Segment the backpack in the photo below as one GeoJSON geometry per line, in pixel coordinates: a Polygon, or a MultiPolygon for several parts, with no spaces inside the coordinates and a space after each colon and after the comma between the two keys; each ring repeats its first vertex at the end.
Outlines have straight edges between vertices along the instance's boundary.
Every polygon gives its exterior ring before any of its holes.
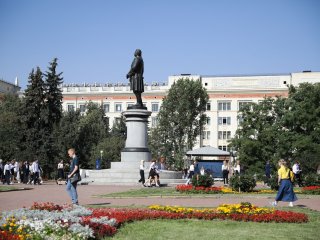
{"type": "Polygon", "coordinates": [[[292,170],[289,169],[289,173],[288,176],[291,182],[293,183],[295,180],[295,176],[292,170]]]}

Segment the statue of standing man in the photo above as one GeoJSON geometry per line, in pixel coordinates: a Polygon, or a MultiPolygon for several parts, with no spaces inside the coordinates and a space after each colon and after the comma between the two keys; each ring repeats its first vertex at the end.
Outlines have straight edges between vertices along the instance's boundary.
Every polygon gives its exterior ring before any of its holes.
{"type": "Polygon", "coordinates": [[[129,77],[130,85],[130,90],[134,90],[133,91],[136,97],[137,101],[136,105],[130,108],[142,108],[144,109],[142,101],[141,95],[144,91],[144,83],[143,79],[144,68],[144,64],[142,56],[142,53],[140,49],[136,49],[135,53],[134,54],[135,57],[131,65],[131,69],[126,76],[128,80],[129,77]]]}

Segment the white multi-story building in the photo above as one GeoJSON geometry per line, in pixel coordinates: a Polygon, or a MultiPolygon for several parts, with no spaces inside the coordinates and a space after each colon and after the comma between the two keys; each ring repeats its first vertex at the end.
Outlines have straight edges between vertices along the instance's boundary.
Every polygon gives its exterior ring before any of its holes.
{"type": "MultiPolygon", "coordinates": [[[[272,75],[216,76],[208,76],[184,74],[173,76],[169,76],[167,84],[153,84],[145,86],[145,91],[142,95],[144,104],[152,113],[149,126],[154,127],[157,123],[157,115],[160,109],[162,103],[162,99],[166,96],[172,84],[177,80],[181,78],[188,78],[201,81],[203,85],[207,90],[209,97],[206,114],[208,118],[202,135],[197,144],[203,146],[209,145],[224,150],[228,150],[228,142],[234,135],[239,124],[238,117],[239,108],[244,104],[262,101],[265,97],[288,96],[288,85],[292,85],[297,86],[301,83],[306,82],[313,83],[320,82],[320,72],[313,72],[307,71],[298,73],[272,75]]],[[[121,117],[121,112],[126,110],[128,106],[135,103],[135,96],[130,90],[129,85],[123,84],[104,84],[84,85],[65,84],[62,86],[63,94],[63,109],[66,111],[72,111],[78,109],[85,114],[85,105],[90,101],[103,105],[107,117],[111,126],[116,121],[121,117]]]]}

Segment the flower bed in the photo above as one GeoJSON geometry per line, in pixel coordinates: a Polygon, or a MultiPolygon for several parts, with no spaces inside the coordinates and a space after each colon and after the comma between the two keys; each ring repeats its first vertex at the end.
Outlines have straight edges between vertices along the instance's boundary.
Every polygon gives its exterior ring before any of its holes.
{"type": "Polygon", "coordinates": [[[180,192],[191,193],[221,193],[223,188],[221,187],[204,187],[198,186],[200,187],[194,187],[191,185],[177,185],[176,188],[176,190],[180,192]]]}
{"type": "Polygon", "coordinates": [[[181,214],[187,218],[193,218],[210,220],[217,219],[226,220],[226,219],[238,221],[268,222],[287,223],[299,223],[308,222],[308,215],[301,213],[297,213],[289,211],[284,211],[276,210],[268,208],[259,208],[249,203],[243,203],[239,204],[225,204],[221,205],[217,208],[209,209],[199,209],[165,206],[155,205],[148,207],[157,211],[162,211],[168,213],[177,214],[181,214]]]}
{"type": "MultiPolygon", "coordinates": [[[[195,187],[191,185],[177,185],[176,187],[176,191],[183,193],[209,194],[226,193],[239,193],[238,191],[234,191],[230,188],[226,187],[195,187]]],[[[274,190],[266,189],[262,189],[258,190],[254,190],[248,193],[258,193],[256,194],[263,193],[275,193],[275,191],[274,190]]]]}
{"type": "Polygon", "coordinates": [[[302,193],[307,194],[316,194],[314,195],[320,194],[320,186],[309,186],[307,187],[303,187],[301,191],[302,193]]]}
{"type": "Polygon", "coordinates": [[[291,212],[281,211],[268,208],[259,208],[248,203],[234,204],[226,204],[222,205],[217,208],[208,208],[200,209],[180,207],[152,205],[147,209],[107,209],[88,209],[80,206],[73,208],[66,206],[61,206],[50,203],[39,204],[35,203],[30,209],[24,208],[2,213],[0,220],[0,239],[67,239],[100,239],[108,236],[112,236],[116,233],[118,228],[124,223],[141,220],[166,219],[201,219],[210,220],[217,219],[226,220],[262,222],[276,222],[299,223],[307,222],[308,218],[306,214],[291,212]]]}

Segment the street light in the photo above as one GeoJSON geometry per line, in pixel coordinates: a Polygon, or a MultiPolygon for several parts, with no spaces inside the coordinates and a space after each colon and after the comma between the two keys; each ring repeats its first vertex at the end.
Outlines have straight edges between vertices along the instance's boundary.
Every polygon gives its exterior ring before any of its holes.
{"type": "Polygon", "coordinates": [[[102,162],[103,150],[101,150],[100,153],[100,163],[101,161],[100,165],[102,166],[102,162]]]}
{"type": "Polygon", "coordinates": [[[100,154],[100,159],[102,162],[103,151],[102,149],[100,152],[101,156],[100,154]]]}

